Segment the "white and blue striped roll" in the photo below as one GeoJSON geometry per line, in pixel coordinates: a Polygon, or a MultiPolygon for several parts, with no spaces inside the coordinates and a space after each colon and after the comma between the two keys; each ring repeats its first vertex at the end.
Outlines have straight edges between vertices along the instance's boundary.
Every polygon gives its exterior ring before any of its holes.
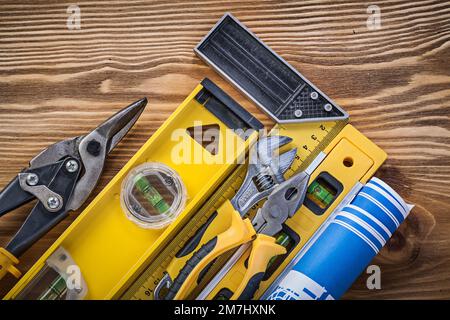
{"type": "Polygon", "coordinates": [[[381,180],[374,177],[364,186],[351,202],[335,215],[320,235],[303,255],[298,262],[270,295],[268,299],[279,300],[285,300],[338,299],[343,295],[381,249],[410,212],[412,206],[406,203],[394,190],[381,180]]]}

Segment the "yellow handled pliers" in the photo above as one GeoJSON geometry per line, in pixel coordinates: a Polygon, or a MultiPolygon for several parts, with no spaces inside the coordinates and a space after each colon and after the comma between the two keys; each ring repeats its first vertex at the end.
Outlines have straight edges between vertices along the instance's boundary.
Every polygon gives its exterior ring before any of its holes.
{"type": "Polygon", "coordinates": [[[226,201],[217,211],[225,210],[229,212],[232,223],[228,229],[210,240],[192,255],[173,282],[165,299],[185,299],[194,288],[203,270],[218,257],[225,252],[251,242],[251,251],[246,272],[243,280],[231,299],[240,299],[247,300],[252,298],[262,280],[268,264],[272,257],[286,253],[286,249],[277,243],[273,236],[282,230],[283,223],[297,212],[304,200],[310,176],[303,171],[276,186],[263,206],[258,211],[252,222],[248,218],[243,219],[237,210],[235,210],[230,201],[226,201]]]}
{"type": "Polygon", "coordinates": [[[288,145],[293,139],[286,136],[275,136],[263,136],[251,148],[249,154],[249,161],[245,178],[239,189],[230,201],[214,213],[202,227],[198,229],[194,237],[191,238],[175,256],[167,268],[164,276],[155,287],[154,296],[156,300],[163,299],[173,299],[175,293],[182,284],[177,283],[175,288],[171,288],[175,278],[182,279],[186,278],[186,275],[179,275],[186,263],[192,257],[193,253],[200,250],[201,245],[205,243],[214,236],[226,230],[232,220],[231,215],[234,210],[238,212],[242,220],[251,208],[271,194],[276,186],[285,181],[284,174],[290,167],[295,159],[297,152],[297,148],[281,151],[280,148],[288,145]],[[160,293],[167,289],[171,289],[168,296],[160,293]]]}

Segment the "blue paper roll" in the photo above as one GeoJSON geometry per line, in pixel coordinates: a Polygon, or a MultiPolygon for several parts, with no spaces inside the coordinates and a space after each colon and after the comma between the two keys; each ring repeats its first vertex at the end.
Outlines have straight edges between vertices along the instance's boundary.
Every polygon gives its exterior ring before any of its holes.
{"type": "Polygon", "coordinates": [[[390,187],[378,178],[372,178],[359,192],[352,201],[335,215],[323,231],[301,257],[297,263],[280,282],[275,290],[269,295],[268,299],[277,300],[321,300],[338,299],[346,292],[407,216],[412,208],[390,187]]]}

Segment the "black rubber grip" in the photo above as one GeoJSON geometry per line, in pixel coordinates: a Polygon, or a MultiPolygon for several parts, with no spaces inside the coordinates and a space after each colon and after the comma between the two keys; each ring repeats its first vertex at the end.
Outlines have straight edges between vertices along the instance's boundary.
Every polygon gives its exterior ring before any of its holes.
{"type": "Polygon", "coordinates": [[[217,215],[217,211],[215,211],[208,219],[204,225],[202,227],[198,229],[194,236],[190,238],[183,248],[180,249],[175,256],[176,258],[180,258],[185,256],[189,254],[193,251],[194,251],[197,246],[200,242],[209,225],[210,225],[217,215]]]}
{"type": "Polygon", "coordinates": [[[30,201],[34,199],[33,195],[27,192],[23,191],[20,185],[19,180],[17,175],[0,193],[0,217],[6,213],[15,209],[23,204],[30,201]]]}
{"type": "MultiPolygon", "coordinates": [[[[68,215],[68,210],[66,206],[74,190],[81,168],[80,164],[75,172],[69,172],[65,167],[66,160],[61,160],[55,164],[49,165],[51,171],[51,167],[57,165],[58,169],[54,176],[53,180],[48,184],[48,188],[61,196],[63,200],[63,204],[59,211],[55,212],[49,212],[40,201],[38,202],[32,210],[19,230],[7,245],[6,249],[15,256],[18,257],[23,253],[52,228],[68,215]]],[[[76,160],[74,157],[72,160],[76,160]]]]}
{"type": "Polygon", "coordinates": [[[209,253],[213,251],[217,243],[217,236],[216,236],[205,244],[201,246],[199,250],[195,252],[180,271],[178,275],[174,280],[171,286],[168,291],[167,295],[163,298],[166,300],[173,300],[179,290],[192,271],[209,253]]]}
{"type": "Polygon", "coordinates": [[[259,288],[261,282],[264,276],[265,272],[261,272],[254,275],[253,276],[249,281],[246,287],[238,298],[237,300],[252,300],[254,296],[254,295],[259,288]]]}
{"type": "MultiPolygon", "coordinates": [[[[13,210],[30,201],[36,198],[33,195],[27,192],[22,189],[19,182],[18,175],[0,192],[0,217],[6,213],[13,210]]],[[[38,175],[39,179],[38,184],[40,185],[42,184],[48,186],[51,182],[60,167],[60,163],[58,161],[57,163],[48,165],[41,167],[33,169],[27,169],[22,171],[22,173],[33,173],[38,175]]]]}

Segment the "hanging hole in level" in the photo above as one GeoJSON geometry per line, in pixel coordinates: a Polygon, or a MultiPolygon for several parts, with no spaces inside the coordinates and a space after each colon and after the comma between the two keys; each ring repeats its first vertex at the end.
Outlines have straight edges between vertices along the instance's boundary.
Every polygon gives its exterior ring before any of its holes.
{"type": "Polygon", "coordinates": [[[343,163],[345,167],[352,167],[353,165],[353,159],[350,157],[346,157],[345,159],[344,157],[343,163]]]}

